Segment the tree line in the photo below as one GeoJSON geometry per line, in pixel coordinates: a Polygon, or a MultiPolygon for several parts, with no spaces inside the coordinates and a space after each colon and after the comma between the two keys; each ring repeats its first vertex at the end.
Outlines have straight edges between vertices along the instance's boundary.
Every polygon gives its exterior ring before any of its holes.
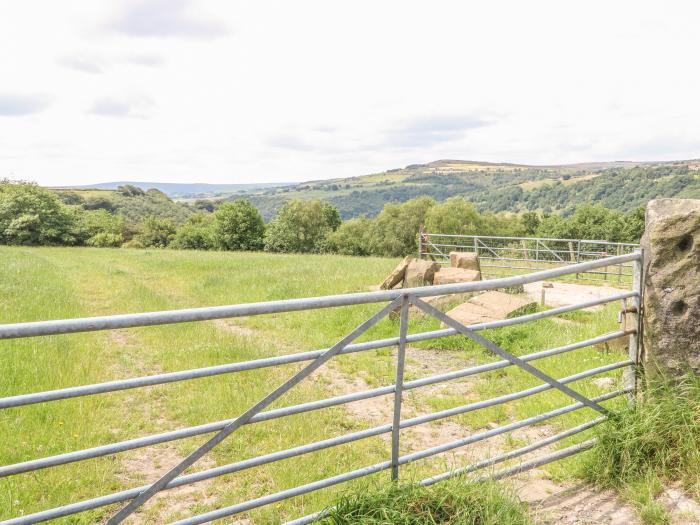
{"type": "MultiPolygon", "coordinates": [[[[291,200],[284,203],[270,223],[265,224],[259,210],[247,199],[223,203],[212,209],[187,209],[187,214],[175,209],[176,217],[150,215],[136,222],[108,207],[96,208],[89,203],[76,201],[31,183],[0,181],[0,243],[8,245],[47,245],[215,250],[238,250],[298,253],[332,253],[361,256],[402,256],[417,251],[417,232],[421,226],[434,233],[581,238],[628,242],[637,242],[642,234],[644,223],[643,208],[626,213],[590,204],[580,205],[568,216],[530,212],[520,214],[481,212],[464,197],[451,197],[441,203],[425,195],[401,203],[387,203],[374,219],[364,216],[343,221],[335,205],[319,200],[291,200]]],[[[147,194],[138,188],[123,187],[118,190],[123,198],[140,198],[147,194]]]]}

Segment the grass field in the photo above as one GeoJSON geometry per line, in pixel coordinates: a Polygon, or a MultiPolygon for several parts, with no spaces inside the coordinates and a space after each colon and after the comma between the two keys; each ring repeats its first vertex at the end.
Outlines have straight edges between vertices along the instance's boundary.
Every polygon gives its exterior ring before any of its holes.
{"type": "MultiPolygon", "coordinates": [[[[361,291],[381,281],[397,262],[391,259],[205,252],[51,248],[1,248],[0,323],[6,323],[282,299],[361,291]]],[[[329,347],[380,308],[378,304],[240,319],[4,341],[0,341],[0,397],[329,347]]],[[[174,429],[235,417],[301,367],[292,365],[0,411],[0,460],[3,465],[174,429]]],[[[206,439],[202,437],[0,479],[0,520],[150,482],[206,439]]],[[[383,438],[375,438],[199,483],[191,491],[161,498],[140,515],[141,522],[163,522],[231,504],[388,459],[388,449],[383,438]]],[[[327,438],[368,427],[341,407],[245,426],[216,449],[196,470],[327,438]]],[[[616,329],[614,306],[592,313],[577,313],[483,334],[507,349],[522,354],[569,343],[616,329]]],[[[560,394],[548,392],[495,408],[456,417],[469,430],[521,418],[570,403],[560,394]]],[[[372,385],[393,383],[393,353],[387,349],[340,357],[337,370],[372,385]]],[[[584,349],[538,362],[544,371],[559,377],[623,359],[623,350],[584,349]]],[[[275,523],[317,510],[330,503],[338,491],[330,489],[251,512],[253,523],[275,523]]],[[[455,368],[494,359],[462,337],[455,337],[414,346],[452,360],[455,368]]],[[[475,395],[484,398],[537,385],[539,381],[510,368],[493,372],[472,385],[475,395]]],[[[318,373],[283,397],[276,407],[328,397],[329,380],[318,373]]],[[[464,395],[434,389],[412,402],[423,413],[464,404],[464,395]]],[[[448,454],[439,461],[418,462],[405,470],[406,479],[442,472],[451,463],[448,454]]],[[[553,428],[568,427],[591,418],[590,411],[578,411],[548,422],[553,428]]],[[[387,318],[363,338],[396,336],[397,322],[387,318]]],[[[579,458],[549,468],[555,477],[568,477],[577,471],[579,458]]],[[[110,509],[68,517],[65,523],[93,523],[106,515],[110,509]]],[[[418,317],[411,322],[411,331],[438,329],[439,322],[418,317]]],[[[587,379],[575,387],[588,396],[603,393],[587,379]]],[[[418,377],[417,366],[409,369],[407,379],[418,377]]],[[[408,360],[416,366],[418,357],[409,352],[408,360]]],[[[388,480],[386,472],[374,477],[388,480]]]]}

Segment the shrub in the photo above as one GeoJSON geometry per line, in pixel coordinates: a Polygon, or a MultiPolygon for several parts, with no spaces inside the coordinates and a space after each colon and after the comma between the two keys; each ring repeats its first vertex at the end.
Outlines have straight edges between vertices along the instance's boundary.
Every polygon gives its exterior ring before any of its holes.
{"type": "Polygon", "coordinates": [[[124,240],[122,235],[118,234],[105,232],[101,232],[94,235],[87,240],[86,243],[88,246],[99,247],[120,247],[124,240]]]}
{"type": "Polygon", "coordinates": [[[114,215],[103,209],[97,210],[83,210],[73,206],[74,219],[73,224],[73,233],[79,244],[86,244],[92,246],[104,246],[108,247],[119,246],[124,240],[124,223],[121,217],[114,215]]]}
{"type": "Polygon", "coordinates": [[[188,249],[207,250],[215,248],[216,245],[213,226],[214,222],[212,215],[200,213],[192,216],[181,226],[179,227],[171,244],[171,247],[182,249],[188,249]]]}
{"type": "Polygon", "coordinates": [[[333,252],[345,255],[365,256],[370,254],[370,237],[371,233],[372,221],[365,217],[344,221],[336,231],[328,235],[328,246],[333,252]]]}
{"type": "Polygon", "coordinates": [[[175,236],[176,230],[174,223],[170,220],[166,219],[159,219],[154,217],[150,217],[143,222],[139,232],[135,238],[142,246],[147,247],[164,248],[168,246],[175,236]]]}
{"type": "Polygon", "coordinates": [[[214,226],[214,238],[218,247],[227,250],[260,250],[263,246],[264,223],[260,212],[247,199],[239,199],[232,203],[221,204],[214,214],[215,219],[214,226]]]}

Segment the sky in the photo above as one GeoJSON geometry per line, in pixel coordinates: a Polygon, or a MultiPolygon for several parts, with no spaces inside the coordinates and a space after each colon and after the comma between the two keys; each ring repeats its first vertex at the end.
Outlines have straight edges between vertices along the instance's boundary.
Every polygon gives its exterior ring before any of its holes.
{"type": "Polygon", "coordinates": [[[700,3],[692,1],[430,1],[362,1],[106,0],[94,1],[0,0],[0,177],[58,186],[121,180],[171,182],[245,183],[301,181],[360,175],[441,159],[548,164],[616,160],[666,160],[700,158],[700,70],[698,66],[700,3]]]}

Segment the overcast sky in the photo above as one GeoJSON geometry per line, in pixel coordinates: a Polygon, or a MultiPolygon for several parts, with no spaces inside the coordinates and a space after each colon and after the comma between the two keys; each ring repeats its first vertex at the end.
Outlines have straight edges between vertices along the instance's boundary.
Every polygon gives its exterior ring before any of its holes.
{"type": "Polygon", "coordinates": [[[54,185],[120,180],[235,183],[293,181],[357,175],[445,158],[530,163],[562,163],[601,160],[663,160],[700,157],[700,70],[698,66],[700,3],[692,1],[421,1],[221,1],[181,0],[98,1],[0,0],[0,176],[54,185]]]}

